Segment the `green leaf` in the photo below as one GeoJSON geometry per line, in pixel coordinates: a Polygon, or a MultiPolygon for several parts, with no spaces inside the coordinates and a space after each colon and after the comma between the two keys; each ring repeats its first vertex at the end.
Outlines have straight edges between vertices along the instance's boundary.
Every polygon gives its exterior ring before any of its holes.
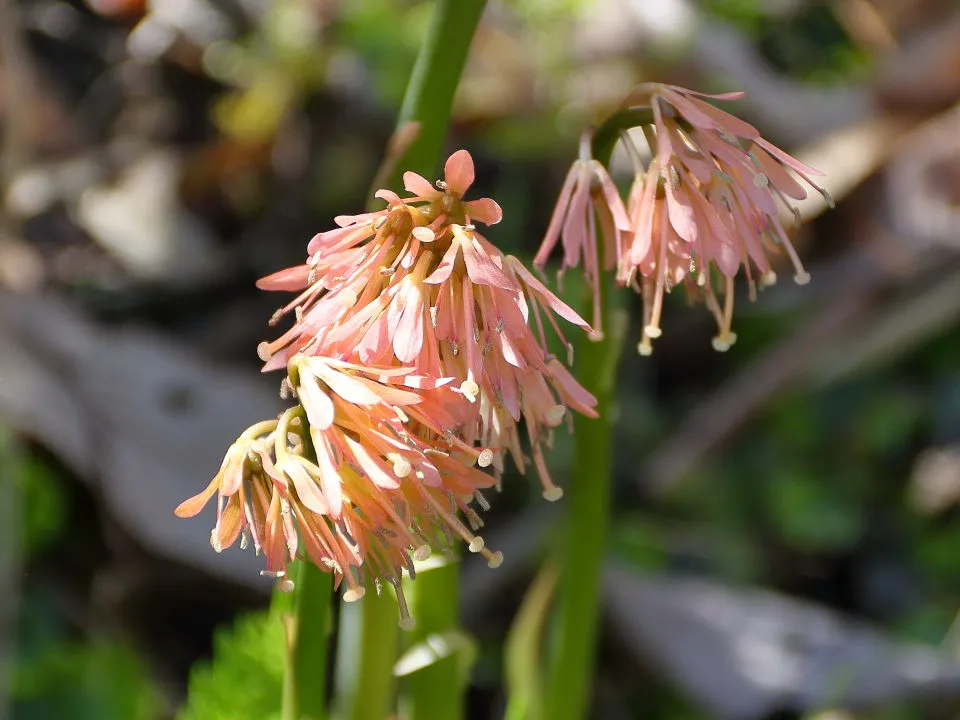
{"type": "Polygon", "coordinates": [[[14,677],[13,694],[16,702],[14,716],[39,720],[69,717],[73,720],[155,720],[161,716],[162,704],[159,694],[150,681],[138,656],[127,647],[96,640],[91,644],[64,642],[52,644],[43,653],[18,667],[14,677]]]}
{"type": "Polygon", "coordinates": [[[258,612],[241,616],[231,628],[220,629],[215,635],[213,661],[194,666],[190,676],[188,702],[178,715],[178,720],[279,720],[280,716],[284,663],[285,636],[279,612],[258,612]]]}

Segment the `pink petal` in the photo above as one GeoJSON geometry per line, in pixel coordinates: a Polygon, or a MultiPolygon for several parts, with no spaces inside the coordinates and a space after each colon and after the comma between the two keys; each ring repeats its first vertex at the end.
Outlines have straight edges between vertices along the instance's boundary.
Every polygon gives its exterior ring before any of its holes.
{"type": "Polygon", "coordinates": [[[378,189],[375,193],[376,198],[384,200],[390,205],[398,205],[402,203],[400,197],[393,191],[386,189],[378,189]]]}
{"type": "MultiPolygon", "coordinates": [[[[330,511],[317,482],[302,463],[313,465],[298,457],[292,456],[279,464],[278,470],[288,477],[291,481],[299,499],[304,506],[316,513],[325,515],[330,511]]],[[[319,468],[314,467],[318,475],[319,468]]]]}
{"type": "Polygon", "coordinates": [[[680,188],[675,188],[672,180],[668,179],[665,185],[667,200],[668,217],[671,225],[679,236],[689,243],[697,243],[699,235],[696,216],[686,193],[680,188]]]}
{"type": "Polygon", "coordinates": [[[418,197],[426,198],[436,196],[440,194],[433,184],[421,175],[411,171],[408,171],[403,174],[403,181],[406,191],[418,197]]]}
{"type": "Polygon", "coordinates": [[[464,237],[461,242],[465,264],[469,278],[474,284],[498,287],[510,291],[514,291],[518,289],[515,285],[486,253],[482,252],[475,240],[469,237],[464,237]]]}
{"type": "Polygon", "coordinates": [[[446,181],[448,189],[456,193],[462,197],[473,183],[475,178],[474,163],[468,150],[462,149],[453,153],[447,160],[444,167],[446,181]]]}
{"type": "Polygon", "coordinates": [[[332,400],[319,386],[315,377],[308,372],[301,372],[298,394],[307,415],[309,424],[314,427],[321,430],[327,429],[333,424],[334,416],[334,405],[332,400]]]}
{"type": "Polygon", "coordinates": [[[763,149],[758,146],[753,149],[751,154],[757,159],[763,172],[768,178],[770,183],[787,196],[797,200],[803,200],[807,194],[803,186],[794,179],[785,168],[763,149]]]}
{"type": "Polygon", "coordinates": [[[364,446],[348,437],[344,437],[345,440],[359,467],[373,483],[379,487],[387,489],[397,489],[400,485],[398,481],[383,462],[369,453],[364,446]]]}
{"type": "Polygon", "coordinates": [[[759,132],[751,125],[721,110],[706,102],[693,98],[688,98],[683,94],[666,88],[662,94],[677,110],[685,119],[697,128],[711,130],[723,130],[743,138],[749,138],[753,139],[759,137],[759,132]]]}
{"type": "Polygon", "coordinates": [[[412,287],[407,291],[403,312],[396,326],[393,337],[393,345],[397,358],[405,363],[410,363],[416,358],[423,346],[424,340],[424,305],[422,296],[416,288],[412,287]]]}
{"type": "Polygon", "coordinates": [[[368,406],[381,403],[381,398],[367,386],[362,383],[360,379],[325,367],[320,358],[316,364],[317,374],[329,387],[335,393],[344,400],[351,403],[368,406]]]}
{"type": "Polygon", "coordinates": [[[423,282],[427,284],[440,284],[446,281],[450,276],[455,266],[457,257],[460,249],[460,243],[455,239],[450,245],[437,267],[423,282]]]}
{"type": "Polygon", "coordinates": [[[177,516],[181,518],[188,518],[197,515],[209,501],[217,491],[219,483],[219,476],[218,474],[205,489],[196,495],[182,502],[174,511],[177,516]]]}
{"type": "Polygon", "coordinates": [[[589,329],[588,323],[576,312],[563,302],[532,274],[524,266],[520,260],[512,256],[508,256],[507,261],[512,269],[518,274],[525,285],[556,314],[568,321],[585,329],[589,329]]]}
{"type": "Polygon", "coordinates": [[[555,206],[543,241],[533,261],[534,265],[541,268],[545,265],[559,238],[570,203],[573,191],[580,175],[579,169],[581,164],[578,160],[571,167],[566,176],[555,206]]]}
{"type": "Polygon", "coordinates": [[[329,514],[334,517],[339,517],[342,512],[343,502],[341,485],[342,481],[333,455],[333,451],[324,435],[311,429],[311,436],[314,442],[321,485],[323,493],[329,508],[329,514]]]}
{"type": "Polygon", "coordinates": [[[502,218],[502,210],[498,204],[493,200],[489,198],[482,198],[475,200],[464,203],[468,215],[471,221],[478,221],[489,226],[494,225],[500,222],[502,218]]]}
{"type": "Polygon", "coordinates": [[[566,403],[588,417],[595,418],[599,415],[593,409],[597,403],[596,398],[580,385],[569,371],[563,365],[559,360],[553,357],[548,364],[548,368],[552,377],[556,382],[556,387],[566,403]]]}
{"type": "Polygon", "coordinates": [[[810,166],[795,158],[761,137],[753,139],[755,143],[763,148],[783,164],[789,167],[802,175],[811,175],[824,176],[824,173],[810,166]]]}
{"type": "Polygon", "coordinates": [[[307,265],[301,265],[284,269],[259,279],[256,283],[258,289],[269,291],[297,291],[306,288],[309,284],[308,279],[311,268],[307,265]]]}

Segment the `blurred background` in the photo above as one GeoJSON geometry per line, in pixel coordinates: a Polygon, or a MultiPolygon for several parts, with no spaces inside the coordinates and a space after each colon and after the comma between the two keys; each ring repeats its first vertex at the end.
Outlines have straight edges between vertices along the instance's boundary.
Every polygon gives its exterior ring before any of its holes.
{"type": "MultiPolygon", "coordinates": [[[[616,496],[604,591],[605,614],[594,718],[883,718],[954,718],[960,703],[960,375],[960,8],[951,0],[503,0],[489,3],[457,100],[449,148],[468,147],[478,165],[477,193],[498,199],[506,218],[487,235],[504,250],[529,260],[538,245],[582,128],[612,110],[637,81],[659,80],[707,91],[747,90],[747,99],[726,107],[757,125],[766,137],[824,171],[837,208],[804,201],[795,241],[814,279],[802,290],[784,281],[752,303],[738,299],[737,344],[726,355],[713,352],[711,316],[673,294],[652,359],[628,351],[620,370],[616,496]]],[[[249,424],[278,412],[278,377],[259,375],[256,345],[276,332],[266,322],[283,299],[254,289],[255,278],[303,260],[307,240],[339,214],[361,211],[385,148],[432,3],[406,0],[0,0],[0,664],[0,719],[140,720],[272,717],[261,688],[280,687],[280,629],[261,620],[270,593],[251,552],[212,553],[208,518],[176,520],[172,508],[207,484],[229,443],[249,424]],[[231,716],[184,705],[187,687],[240,708],[231,716]],[[208,665],[214,652],[226,659],[218,676],[208,665]]],[[[552,514],[531,479],[508,476],[488,515],[487,543],[507,555],[500,570],[464,563],[463,619],[475,640],[469,718],[498,718],[504,710],[504,636],[551,536],[552,514]]],[[[562,485],[570,443],[559,443],[550,460],[562,485]]],[[[639,338],[639,301],[634,298],[633,338],[639,338]]]]}

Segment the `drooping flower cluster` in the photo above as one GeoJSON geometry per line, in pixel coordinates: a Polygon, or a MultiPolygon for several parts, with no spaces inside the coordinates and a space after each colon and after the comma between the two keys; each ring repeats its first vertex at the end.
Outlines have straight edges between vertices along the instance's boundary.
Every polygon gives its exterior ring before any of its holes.
{"type": "Polygon", "coordinates": [[[300,550],[346,584],[345,600],[363,596],[365,573],[396,586],[404,623],[409,623],[399,583],[403,570],[413,574],[413,561],[460,538],[495,567],[503,559],[474,534],[483,524],[470,503],[486,504],[479,491],[497,484],[508,453],[522,471],[527,464],[518,424],[524,420],[531,457],[549,501],[563,495],[547,473],[543,451],[571,408],[595,418],[595,400],[548,349],[547,324],[567,345],[554,314],[588,331],[589,325],[514,259],[504,255],[478,232],[474,222],[493,224],[500,220],[501,208],[491,199],[462,200],[475,175],[471,157],[460,150],[445,163],[446,179],[434,185],[412,172],[403,176],[408,199],[382,189],[376,196],[389,204],[384,210],[335,219],[339,228],[316,235],[308,245],[308,262],[262,279],[259,287],[300,293],[273,318],[294,314],[294,324],[276,340],[260,345],[265,370],[287,369],[284,389],[299,402],[276,420],[254,425],[230,448],[220,471],[206,490],[179,506],[178,515],[192,516],[217,494],[217,522],[210,540],[217,551],[247,537],[266,558],[266,571],[287,588],[286,566],[300,550]]]}
{"type": "Polygon", "coordinates": [[[719,332],[712,342],[716,350],[727,350],[737,338],[732,329],[735,277],[742,267],[753,299],[758,283],[762,288],[776,279],[767,254],[785,252],[794,268],[794,280],[801,284],[810,281],[779,218],[783,206],[797,214],[789,199],[802,200],[807,192],[790,171],[828,197],[810,176],[821,174],[764,140],[755,128],[702,99],[734,100],[743,94],[705,95],[667,84],[641,84],[627,99],[625,108],[647,110],[642,126],[652,157],[645,169],[629,135],[620,135],[637,170],[625,207],[600,162],[590,159],[587,141],[566,182],[536,263],[541,267],[561,237],[564,249],[564,267],[577,264],[582,255],[586,273],[595,285],[598,248],[597,221],[603,235],[605,265],[617,267],[616,280],[641,292],[644,309],[644,330],[638,348],[642,355],[652,352],[651,340],[659,337],[663,295],[681,283],[692,298],[703,300],[716,319],[719,332]]]}

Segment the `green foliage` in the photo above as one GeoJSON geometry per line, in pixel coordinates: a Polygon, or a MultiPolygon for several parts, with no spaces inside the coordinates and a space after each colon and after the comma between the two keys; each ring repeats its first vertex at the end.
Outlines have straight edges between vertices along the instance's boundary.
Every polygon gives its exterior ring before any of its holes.
{"type": "Polygon", "coordinates": [[[214,656],[212,662],[200,664],[193,669],[189,683],[188,703],[178,716],[178,720],[279,720],[280,714],[286,640],[279,613],[258,612],[241,616],[232,627],[218,630],[214,639],[214,656]]]}
{"type": "Polygon", "coordinates": [[[58,536],[63,527],[65,519],[65,500],[62,487],[57,475],[42,459],[31,453],[22,453],[15,459],[16,477],[21,495],[22,523],[20,527],[23,555],[28,558],[40,551],[58,536]]]}
{"type": "Polygon", "coordinates": [[[160,716],[162,704],[159,696],[137,655],[124,646],[98,641],[87,643],[65,642],[54,643],[31,661],[21,663],[14,675],[13,692],[15,699],[14,717],[33,720],[53,720],[63,718],[74,720],[154,720],[160,716]]]}

